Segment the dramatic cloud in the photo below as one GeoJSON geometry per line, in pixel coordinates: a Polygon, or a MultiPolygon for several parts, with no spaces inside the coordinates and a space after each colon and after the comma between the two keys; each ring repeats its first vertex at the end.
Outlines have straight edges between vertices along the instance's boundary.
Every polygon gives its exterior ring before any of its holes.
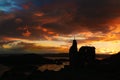
{"type": "Polygon", "coordinates": [[[17,0],[0,0],[0,36],[2,40],[5,37],[10,37],[24,39],[35,40],[39,40],[58,41],[63,41],[69,44],[69,43],[73,36],[74,34],[77,38],[79,43],[83,44],[93,44],[93,43],[98,41],[103,42],[119,40],[120,38],[120,11],[120,1],[118,0],[69,0],[23,0],[25,1],[17,0]]]}

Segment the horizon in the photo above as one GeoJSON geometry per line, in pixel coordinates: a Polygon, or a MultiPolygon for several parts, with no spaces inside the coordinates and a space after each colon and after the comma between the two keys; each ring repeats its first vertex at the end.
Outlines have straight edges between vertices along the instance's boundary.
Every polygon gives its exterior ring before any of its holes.
{"type": "Polygon", "coordinates": [[[22,1],[20,0],[0,0],[0,53],[6,54],[7,53],[60,53],[68,53],[69,49],[72,44],[72,40],[76,39],[78,44],[78,49],[82,46],[94,46],[96,49],[96,53],[99,54],[108,54],[110,55],[118,53],[120,50],[120,1],[118,0],[97,0],[99,1],[93,0],[58,0],[27,0],[22,1]]]}

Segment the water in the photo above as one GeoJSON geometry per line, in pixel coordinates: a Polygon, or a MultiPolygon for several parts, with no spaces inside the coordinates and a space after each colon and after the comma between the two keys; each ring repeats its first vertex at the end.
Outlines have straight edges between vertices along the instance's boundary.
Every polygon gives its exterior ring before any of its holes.
{"type": "Polygon", "coordinates": [[[69,65],[69,62],[64,62],[60,65],[54,64],[46,64],[38,67],[38,70],[42,71],[49,70],[58,71],[62,69],[62,67],[63,69],[65,65],[69,65]]]}

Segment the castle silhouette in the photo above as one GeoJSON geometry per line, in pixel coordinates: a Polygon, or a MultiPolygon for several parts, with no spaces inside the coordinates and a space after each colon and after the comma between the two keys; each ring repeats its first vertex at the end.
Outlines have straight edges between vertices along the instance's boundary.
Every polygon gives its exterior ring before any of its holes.
{"type": "Polygon", "coordinates": [[[86,67],[84,66],[93,65],[95,62],[95,47],[91,46],[82,46],[79,50],[79,52],[77,46],[77,42],[74,38],[72,45],[69,50],[69,54],[70,66],[73,68],[86,67]]]}

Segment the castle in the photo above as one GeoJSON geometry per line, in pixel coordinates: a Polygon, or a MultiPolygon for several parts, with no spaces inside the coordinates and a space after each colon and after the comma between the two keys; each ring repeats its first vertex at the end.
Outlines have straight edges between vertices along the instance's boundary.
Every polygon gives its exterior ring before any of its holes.
{"type": "Polygon", "coordinates": [[[69,50],[69,54],[70,66],[73,67],[83,67],[87,65],[91,65],[95,63],[95,47],[89,46],[82,46],[79,50],[79,52],[77,46],[77,42],[74,38],[72,45],[69,50]]]}

